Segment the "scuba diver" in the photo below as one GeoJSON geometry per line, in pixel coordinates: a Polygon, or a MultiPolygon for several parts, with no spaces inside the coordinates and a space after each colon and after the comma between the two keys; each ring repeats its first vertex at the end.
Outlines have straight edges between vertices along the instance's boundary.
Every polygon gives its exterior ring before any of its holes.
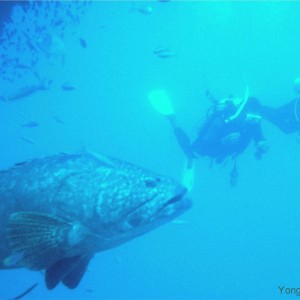
{"type": "Polygon", "coordinates": [[[288,103],[276,108],[265,106],[261,106],[261,113],[262,117],[273,124],[277,127],[283,132],[287,134],[296,133],[296,132],[300,133],[300,76],[294,80],[294,90],[298,96],[298,97],[288,103]]]}
{"type": "Polygon", "coordinates": [[[187,169],[192,168],[194,159],[200,157],[210,157],[211,163],[215,163],[219,164],[227,161],[228,158],[232,158],[233,166],[230,176],[230,181],[232,186],[236,186],[238,172],[237,171],[237,158],[250,144],[253,140],[256,147],[255,158],[260,160],[262,155],[268,151],[268,145],[263,135],[260,124],[261,118],[259,113],[261,106],[257,99],[249,96],[249,92],[247,88],[244,98],[229,97],[218,101],[208,91],[206,95],[213,104],[209,110],[208,115],[198,131],[197,138],[192,142],[182,128],[177,124],[174,112],[170,105],[161,105],[162,103],[166,104],[168,100],[166,95],[158,97],[153,92],[148,95],[152,104],[160,113],[165,115],[169,120],[178,142],[188,160],[187,169]],[[162,107],[167,107],[167,109],[162,109],[162,107]]]}

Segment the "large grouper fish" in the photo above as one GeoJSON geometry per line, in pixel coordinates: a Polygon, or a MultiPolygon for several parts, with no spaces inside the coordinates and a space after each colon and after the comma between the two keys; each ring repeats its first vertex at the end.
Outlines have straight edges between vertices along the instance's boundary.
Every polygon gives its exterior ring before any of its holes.
{"type": "Polygon", "coordinates": [[[8,169],[0,171],[0,269],[19,268],[25,267],[31,270],[45,270],[45,280],[48,288],[53,289],[61,282],[69,288],[75,288],[80,282],[87,268],[89,262],[96,252],[103,251],[119,245],[151,230],[173,219],[191,206],[191,200],[184,198],[187,192],[185,188],[173,180],[126,162],[116,159],[90,153],[79,154],[60,154],[20,163],[8,169]]]}

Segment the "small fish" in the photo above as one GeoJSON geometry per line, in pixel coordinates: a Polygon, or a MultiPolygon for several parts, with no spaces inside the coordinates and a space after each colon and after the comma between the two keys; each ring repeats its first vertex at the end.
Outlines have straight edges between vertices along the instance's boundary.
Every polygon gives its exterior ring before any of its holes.
{"type": "Polygon", "coordinates": [[[163,51],[156,54],[159,58],[170,58],[175,56],[177,55],[173,52],[169,50],[165,50],[167,51],[163,51]]]}
{"type": "Polygon", "coordinates": [[[62,84],[61,88],[66,91],[71,91],[76,89],[76,87],[72,84],[68,82],[67,82],[63,84],[62,84]]]}
{"type": "Polygon", "coordinates": [[[28,294],[35,288],[38,286],[38,283],[36,283],[30,287],[22,293],[19,295],[15,297],[10,299],[11,300],[18,300],[22,298],[28,294]]]}
{"type": "Polygon", "coordinates": [[[155,54],[156,55],[161,53],[170,51],[169,48],[163,47],[157,47],[157,48],[153,50],[153,54],[155,54]]]}
{"type": "Polygon", "coordinates": [[[57,20],[52,24],[55,26],[59,26],[63,24],[64,23],[63,19],[59,19],[57,20]]]}
{"type": "Polygon", "coordinates": [[[22,64],[20,63],[16,65],[16,68],[21,69],[25,69],[30,70],[32,67],[25,64],[22,64]]]}
{"type": "Polygon", "coordinates": [[[145,15],[149,15],[152,14],[153,10],[151,6],[147,6],[139,8],[138,7],[137,11],[145,15]]]}
{"type": "Polygon", "coordinates": [[[22,123],[22,127],[32,128],[40,126],[39,125],[39,123],[35,121],[31,121],[27,122],[23,124],[22,123]]]}
{"type": "Polygon", "coordinates": [[[53,117],[53,118],[56,122],[60,124],[64,124],[64,122],[60,117],[56,116],[53,117]]]}
{"type": "Polygon", "coordinates": [[[20,139],[30,144],[35,144],[35,141],[29,138],[22,136],[20,136],[20,139]]]}
{"type": "Polygon", "coordinates": [[[79,39],[80,45],[81,47],[85,49],[86,47],[87,49],[87,44],[85,40],[81,38],[79,39]]]}
{"type": "Polygon", "coordinates": [[[19,100],[26,97],[30,96],[35,93],[39,91],[47,90],[49,87],[44,83],[39,83],[41,84],[29,86],[22,88],[11,94],[6,97],[6,101],[14,101],[19,100]]]}

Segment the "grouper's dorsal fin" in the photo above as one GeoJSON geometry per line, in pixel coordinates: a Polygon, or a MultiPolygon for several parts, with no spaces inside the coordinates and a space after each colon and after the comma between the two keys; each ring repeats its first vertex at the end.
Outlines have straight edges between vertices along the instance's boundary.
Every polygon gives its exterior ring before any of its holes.
{"type": "Polygon", "coordinates": [[[90,149],[85,149],[85,152],[93,157],[98,161],[103,164],[109,167],[114,168],[116,167],[115,162],[110,158],[104,155],[94,151],[90,149]]]}
{"type": "Polygon", "coordinates": [[[62,219],[45,214],[33,212],[19,212],[11,215],[8,226],[8,235],[9,243],[12,253],[16,253],[22,255],[18,262],[18,265],[36,270],[44,269],[52,265],[57,261],[62,258],[69,247],[70,233],[74,232],[73,228],[73,224],[62,219]]]}

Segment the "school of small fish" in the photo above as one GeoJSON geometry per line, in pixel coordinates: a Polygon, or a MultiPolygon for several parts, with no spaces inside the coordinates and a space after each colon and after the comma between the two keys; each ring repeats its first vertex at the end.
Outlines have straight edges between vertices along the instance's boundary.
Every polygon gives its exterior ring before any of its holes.
{"type": "MultiPolygon", "coordinates": [[[[16,3],[13,7],[10,18],[7,22],[3,24],[2,33],[0,30],[0,83],[12,86],[13,90],[8,92],[0,90],[0,100],[8,103],[23,99],[28,98],[37,92],[50,90],[53,80],[48,78],[47,74],[39,74],[38,69],[40,64],[46,60],[50,65],[57,62],[63,67],[65,60],[65,32],[68,27],[80,24],[81,18],[93,1],[85,0],[81,1],[25,1],[22,3],[16,3]],[[16,82],[29,77],[33,77],[35,81],[28,85],[14,90],[16,82]]],[[[20,124],[23,133],[19,135],[19,139],[26,143],[34,146],[37,142],[28,135],[29,131],[40,126],[39,122],[32,120],[28,120],[20,124]]],[[[170,58],[177,55],[167,47],[157,47],[151,52],[157,57],[163,59],[170,58]]],[[[133,9],[142,15],[147,16],[152,15],[154,11],[152,5],[139,5],[133,9]]],[[[78,87],[71,82],[66,81],[60,85],[61,90],[68,92],[75,91],[78,87]]],[[[185,193],[185,191],[169,200],[162,207],[170,206],[175,207],[181,198],[185,193]]],[[[20,294],[12,299],[21,299],[33,291],[38,286],[37,282],[20,294]]],[[[78,39],[80,47],[84,50],[90,45],[85,38],[81,37],[78,39]]],[[[63,126],[64,120],[55,114],[52,119],[63,126]]],[[[17,255],[12,257],[9,263],[18,263],[21,258],[17,255]]],[[[186,224],[184,220],[173,221],[174,224],[186,224]]],[[[118,264],[122,262],[121,257],[116,257],[118,264]]],[[[158,0],[158,2],[165,3],[171,0],[158,0]]],[[[55,285],[61,280],[68,280],[66,279],[58,279],[55,285]]],[[[86,289],[87,292],[92,292],[92,289],[86,289]]],[[[101,29],[107,28],[102,24],[101,29]]]]}

